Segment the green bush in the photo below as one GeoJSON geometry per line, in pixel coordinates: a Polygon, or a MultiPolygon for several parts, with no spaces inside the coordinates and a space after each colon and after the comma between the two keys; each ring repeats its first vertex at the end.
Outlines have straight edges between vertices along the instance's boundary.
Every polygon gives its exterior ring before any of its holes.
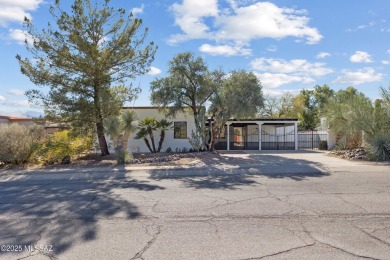
{"type": "Polygon", "coordinates": [[[121,150],[117,150],[116,153],[117,162],[118,164],[122,164],[131,163],[134,159],[133,155],[129,152],[122,149],[121,150]]]}
{"type": "Polygon", "coordinates": [[[367,155],[369,159],[377,161],[381,161],[390,160],[390,136],[388,135],[380,134],[376,136],[367,140],[367,144],[366,147],[367,151],[367,155]]]}
{"type": "Polygon", "coordinates": [[[323,141],[320,141],[318,149],[321,150],[327,150],[328,149],[328,145],[326,140],[321,140],[323,141]]]}
{"type": "Polygon", "coordinates": [[[18,124],[14,123],[15,124],[0,124],[0,142],[1,146],[0,153],[0,162],[8,164],[17,164],[15,165],[26,163],[30,158],[38,142],[43,129],[39,129],[38,127],[30,128],[23,125],[18,124]]]}
{"type": "Polygon", "coordinates": [[[42,142],[38,146],[34,154],[34,158],[37,163],[42,164],[53,164],[61,160],[68,155],[72,157],[76,157],[84,153],[92,150],[93,142],[92,137],[88,136],[78,137],[74,137],[70,134],[68,130],[62,130],[64,131],[59,131],[49,136],[42,142]]]}

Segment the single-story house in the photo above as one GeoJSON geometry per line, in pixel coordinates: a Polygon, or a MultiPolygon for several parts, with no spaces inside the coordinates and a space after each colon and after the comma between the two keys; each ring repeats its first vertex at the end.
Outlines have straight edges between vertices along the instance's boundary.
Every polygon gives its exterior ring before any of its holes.
{"type": "MultiPolygon", "coordinates": [[[[225,128],[215,149],[222,150],[298,150],[298,119],[289,119],[259,118],[257,119],[245,119],[243,120],[233,119],[227,122],[225,128]]],[[[165,132],[165,139],[161,151],[165,151],[170,147],[172,151],[187,149],[191,149],[192,147],[188,139],[193,131],[195,132],[194,118],[189,108],[184,111],[179,113],[173,118],[166,119],[173,122],[173,128],[165,132]]],[[[131,110],[136,114],[138,121],[142,120],[147,117],[155,117],[157,121],[166,118],[164,112],[160,111],[158,107],[126,107],[122,109],[131,110]]],[[[133,133],[129,141],[129,150],[132,152],[150,152],[142,139],[139,140],[135,139],[135,133],[133,133]]],[[[155,144],[157,145],[160,137],[159,132],[155,131],[155,144]]],[[[110,150],[113,151],[112,143],[109,140],[110,150]]],[[[213,123],[208,121],[207,125],[213,123]]]]}
{"type": "Polygon", "coordinates": [[[12,123],[16,123],[21,124],[27,126],[33,125],[34,123],[33,119],[29,118],[24,118],[8,116],[1,116],[0,114],[0,124],[3,123],[11,124],[12,123]]]}
{"type": "MultiPolygon", "coordinates": [[[[0,116],[0,124],[10,124],[15,123],[20,124],[26,126],[30,126],[35,124],[36,122],[34,119],[30,118],[24,118],[8,116],[0,116]]],[[[57,124],[50,123],[46,122],[43,126],[47,134],[52,134],[59,130],[60,128],[61,127],[57,124]]]]}

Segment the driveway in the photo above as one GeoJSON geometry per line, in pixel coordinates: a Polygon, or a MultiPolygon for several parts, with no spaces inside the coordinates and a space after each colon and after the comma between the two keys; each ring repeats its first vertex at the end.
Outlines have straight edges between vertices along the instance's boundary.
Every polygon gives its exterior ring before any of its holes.
{"type": "Polygon", "coordinates": [[[273,152],[252,152],[237,154],[223,154],[222,158],[206,168],[190,169],[163,169],[159,168],[137,169],[110,167],[80,172],[76,169],[55,173],[40,172],[25,174],[6,172],[0,173],[0,244],[5,246],[0,253],[0,259],[129,259],[341,259],[390,259],[390,164],[348,161],[328,156],[324,153],[310,152],[277,153],[273,152]]]}

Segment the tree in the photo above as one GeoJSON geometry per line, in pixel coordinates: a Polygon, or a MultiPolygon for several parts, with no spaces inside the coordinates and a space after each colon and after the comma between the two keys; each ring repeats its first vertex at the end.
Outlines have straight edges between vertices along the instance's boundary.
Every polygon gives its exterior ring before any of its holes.
{"type": "Polygon", "coordinates": [[[122,111],[120,116],[110,116],[104,120],[105,126],[105,131],[110,137],[114,145],[116,150],[120,149],[128,152],[128,144],[131,134],[136,130],[136,126],[134,125],[136,118],[136,114],[132,111],[122,111]]]}
{"type": "Polygon", "coordinates": [[[112,115],[117,115],[124,102],[131,100],[136,96],[138,89],[132,87],[128,80],[147,72],[153,60],[156,48],[153,43],[144,44],[148,32],[147,28],[139,33],[143,21],[127,14],[124,9],[115,10],[113,7],[109,7],[109,0],[101,1],[94,4],[89,0],[74,0],[69,13],[60,7],[60,1],[56,0],[54,5],[50,7],[50,12],[56,21],[56,26],[50,24],[39,33],[29,19],[25,18],[25,26],[34,41],[32,45],[26,42],[27,50],[33,55],[30,59],[17,56],[22,72],[36,85],[51,87],[47,94],[35,89],[27,92],[29,100],[44,106],[47,119],[54,121],[66,122],[76,129],[95,127],[102,155],[108,155],[109,153],[104,133],[104,119],[112,115]]]}
{"type": "Polygon", "coordinates": [[[146,145],[150,151],[152,153],[156,153],[161,151],[162,145],[165,138],[165,131],[170,130],[173,123],[169,122],[165,119],[158,121],[157,121],[154,116],[153,118],[146,118],[139,122],[139,126],[138,128],[139,130],[136,135],[136,139],[143,139],[146,145]],[[155,130],[160,130],[160,138],[158,146],[156,150],[154,135],[154,131],[157,131],[155,130]],[[149,142],[148,138],[149,136],[150,140],[149,142]]]}
{"type": "Polygon", "coordinates": [[[231,72],[229,77],[225,80],[223,85],[212,97],[212,103],[209,109],[209,113],[211,114],[212,124],[210,145],[209,149],[213,150],[227,121],[232,118],[241,119],[246,119],[255,117],[263,106],[264,102],[262,90],[262,87],[257,77],[251,72],[247,72],[243,70],[231,72]]]}
{"type": "Polygon", "coordinates": [[[170,130],[172,128],[173,122],[170,122],[165,119],[161,119],[163,120],[157,121],[157,125],[156,127],[159,131],[160,129],[160,138],[158,147],[157,152],[160,152],[165,138],[165,131],[170,130]]]}
{"type": "Polygon", "coordinates": [[[185,52],[176,55],[169,63],[169,74],[167,77],[154,80],[151,84],[151,98],[152,104],[156,105],[162,108],[168,109],[167,116],[174,116],[177,112],[182,111],[187,107],[193,113],[196,132],[193,136],[201,139],[201,143],[205,144],[205,125],[204,121],[205,113],[205,104],[221,85],[223,74],[221,71],[210,71],[201,57],[195,57],[193,53],[185,52]]]}
{"type": "Polygon", "coordinates": [[[360,147],[363,141],[362,132],[363,132],[369,137],[375,136],[377,130],[374,126],[374,109],[370,100],[364,94],[359,92],[354,87],[349,87],[345,90],[339,90],[331,100],[329,100],[326,106],[326,119],[330,129],[336,136],[339,142],[338,143],[341,148],[353,148],[360,147]]]}

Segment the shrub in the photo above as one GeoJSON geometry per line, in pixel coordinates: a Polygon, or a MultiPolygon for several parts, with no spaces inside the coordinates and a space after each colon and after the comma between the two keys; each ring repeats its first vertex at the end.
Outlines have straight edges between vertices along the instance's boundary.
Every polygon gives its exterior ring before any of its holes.
{"type": "Polygon", "coordinates": [[[68,155],[72,157],[77,156],[85,152],[92,150],[93,142],[92,137],[88,136],[79,137],[75,137],[71,136],[68,130],[59,131],[49,136],[42,142],[38,146],[34,154],[35,162],[46,164],[53,164],[60,160],[68,155]]]}
{"type": "Polygon", "coordinates": [[[19,164],[26,163],[29,159],[40,137],[41,131],[38,131],[38,127],[30,128],[22,125],[16,124],[2,124],[0,127],[0,142],[1,146],[0,153],[0,161],[4,163],[11,164],[19,164]]]}
{"type": "Polygon", "coordinates": [[[129,152],[122,149],[118,150],[116,152],[117,163],[120,164],[125,164],[132,163],[134,159],[133,155],[129,152]]]}
{"type": "Polygon", "coordinates": [[[328,145],[326,140],[321,140],[323,141],[320,141],[318,149],[321,150],[327,150],[328,149],[328,145]]]}
{"type": "Polygon", "coordinates": [[[368,158],[372,160],[381,161],[390,160],[390,136],[381,134],[369,139],[367,142],[367,152],[368,158]]]}

